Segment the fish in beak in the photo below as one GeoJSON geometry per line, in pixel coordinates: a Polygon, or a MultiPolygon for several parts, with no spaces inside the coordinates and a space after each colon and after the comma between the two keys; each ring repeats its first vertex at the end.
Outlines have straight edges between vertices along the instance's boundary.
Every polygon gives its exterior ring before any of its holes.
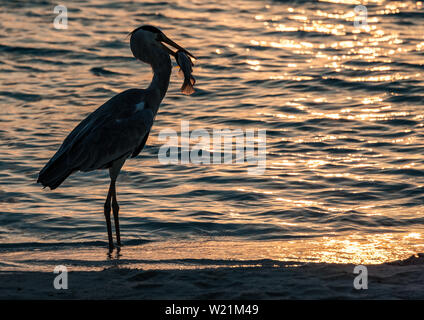
{"type": "Polygon", "coordinates": [[[195,92],[194,87],[195,79],[192,75],[193,70],[192,68],[194,64],[193,63],[190,57],[196,59],[194,55],[167,37],[162,33],[161,33],[159,37],[159,41],[167,52],[175,58],[178,65],[180,69],[184,76],[184,80],[183,84],[181,88],[181,92],[187,95],[189,95],[195,92]],[[177,51],[175,52],[162,43],[165,43],[177,49],[177,51]]]}
{"type": "Polygon", "coordinates": [[[175,58],[180,68],[180,72],[182,72],[184,76],[184,80],[183,84],[181,88],[181,92],[187,95],[190,95],[195,92],[194,87],[195,82],[196,82],[194,77],[192,75],[193,69],[192,71],[193,63],[191,59],[190,59],[185,51],[179,50],[176,53],[175,58]]]}

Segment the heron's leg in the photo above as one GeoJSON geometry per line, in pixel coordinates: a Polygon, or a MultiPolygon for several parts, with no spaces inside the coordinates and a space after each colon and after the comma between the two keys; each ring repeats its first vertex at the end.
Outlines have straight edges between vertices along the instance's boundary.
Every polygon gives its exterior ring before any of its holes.
{"type": "Polygon", "coordinates": [[[118,215],[119,211],[119,206],[117,201],[116,190],[116,186],[114,181],[113,180],[112,199],[112,204],[113,214],[115,226],[116,240],[117,238],[117,244],[120,248],[121,245],[120,236],[119,217],[118,215]]]}
{"type": "Polygon", "coordinates": [[[110,189],[112,201],[113,214],[114,218],[115,226],[115,230],[117,241],[118,246],[120,247],[121,245],[120,237],[119,218],[118,214],[119,210],[119,207],[116,196],[116,190],[115,183],[122,167],[125,162],[126,158],[126,155],[122,158],[114,161],[109,169],[109,173],[111,180],[111,185],[110,189]]]}
{"type": "Polygon", "coordinates": [[[113,187],[112,180],[111,182],[106,200],[105,204],[104,205],[104,216],[105,214],[107,228],[109,245],[109,252],[112,252],[114,247],[113,245],[113,241],[111,227],[111,220],[110,215],[111,207],[112,187],[113,187]]]}

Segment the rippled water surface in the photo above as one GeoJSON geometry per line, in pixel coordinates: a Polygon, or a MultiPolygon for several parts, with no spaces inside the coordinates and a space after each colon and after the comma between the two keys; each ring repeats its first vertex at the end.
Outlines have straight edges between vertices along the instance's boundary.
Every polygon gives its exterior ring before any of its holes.
{"type": "Polygon", "coordinates": [[[421,1],[362,1],[368,8],[368,27],[354,28],[356,1],[142,1],[70,1],[64,4],[68,9],[68,30],[56,30],[53,26],[55,2],[47,1],[3,1],[0,17],[0,232],[2,267],[12,268],[17,261],[31,260],[29,253],[71,248],[104,254],[107,241],[103,206],[109,182],[107,171],[73,174],[55,191],[43,189],[35,182],[39,171],[57,149],[70,130],[88,114],[114,95],[129,88],[146,88],[151,80],[150,67],[134,60],[129,47],[128,32],[144,23],[158,26],[171,38],[193,52],[197,58],[195,62],[196,92],[190,97],[178,92],[182,81],[174,70],[169,88],[144,151],[136,158],[127,161],[118,180],[122,237],[132,256],[164,251],[170,256],[200,259],[266,259],[304,261],[380,262],[404,257],[423,250],[424,152],[423,110],[424,102],[424,11],[421,1]],[[165,165],[158,162],[158,151],[163,142],[157,138],[161,129],[180,130],[181,120],[190,120],[190,129],[267,129],[266,171],[261,175],[249,175],[243,164],[199,165],[193,164],[165,165]],[[169,241],[176,244],[175,251],[168,252],[169,241]]]}

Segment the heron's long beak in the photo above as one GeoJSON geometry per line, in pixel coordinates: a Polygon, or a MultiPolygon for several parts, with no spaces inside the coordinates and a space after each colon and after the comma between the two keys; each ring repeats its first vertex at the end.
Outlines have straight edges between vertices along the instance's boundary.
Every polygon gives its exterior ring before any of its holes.
{"type": "MultiPolygon", "coordinates": [[[[161,36],[161,41],[173,47],[182,51],[193,58],[195,59],[197,58],[185,49],[173,41],[163,34],[161,36]]],[[[176,53],[169,49],[167,46],[163,45],[164,47],[168,52],[170,54],[174,56],[176,55],[176,53]]]]}

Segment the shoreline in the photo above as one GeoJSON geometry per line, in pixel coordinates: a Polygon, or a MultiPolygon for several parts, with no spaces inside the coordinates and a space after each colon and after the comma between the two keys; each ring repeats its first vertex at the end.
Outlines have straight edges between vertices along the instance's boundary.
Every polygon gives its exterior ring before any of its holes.
{"type": "Polygon", "coordinates": [[[209,300],[280,299],[424,299],[424,253],[401,260],[375,265],[366,265],[368,273],[368,289],[356,290],[353,285],[356,276],[353,272],[354,264],[314,263],[300,263],[294,264],[282,263],[278,265],[271,261],[260,266],[240,267],[223,267],[192,269],[167,269],[147,270],[115,266],[99,271],[69,271],[68,276],[68,290],[55,290],[52,283],[57,275],[52,272],[28,271],[0,271],[0,299],[20,300],[59,299],[133,299],[166,300],[205,299],[209,300]]]}

